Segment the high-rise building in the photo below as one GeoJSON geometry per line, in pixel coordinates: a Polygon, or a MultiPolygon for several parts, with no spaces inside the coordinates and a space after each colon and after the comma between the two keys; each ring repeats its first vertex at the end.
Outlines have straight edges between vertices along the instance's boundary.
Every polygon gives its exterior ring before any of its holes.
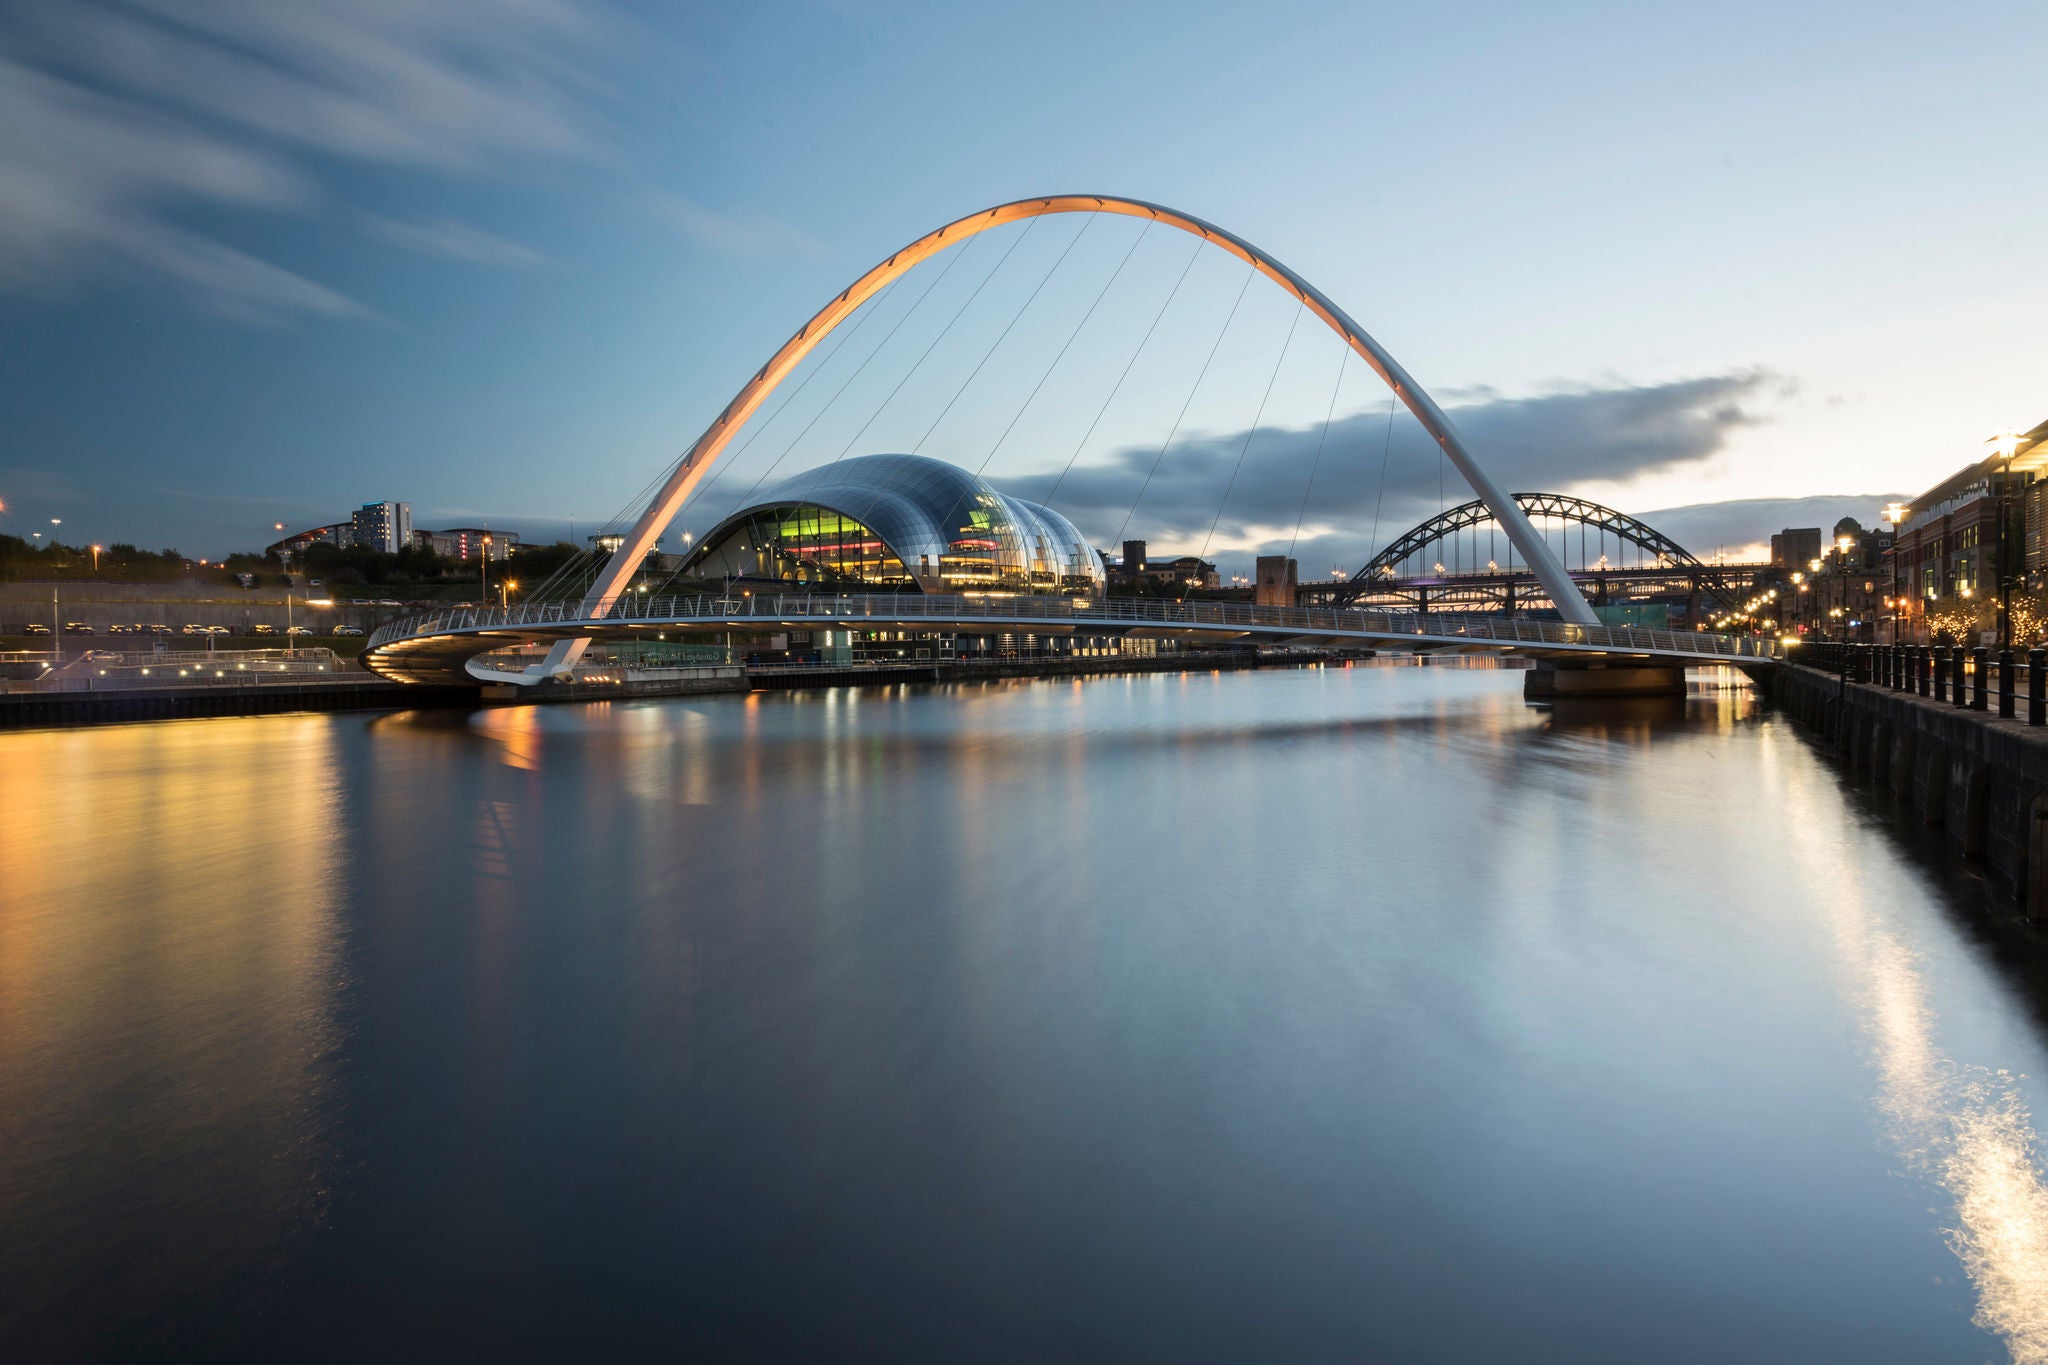
{"type": "Polygon", "coordinates": [[[396,553],[412,543],[411,509],[409,503],[386,501],[364,504],[351,518],[354,543],[386,553],[396,553]]]}

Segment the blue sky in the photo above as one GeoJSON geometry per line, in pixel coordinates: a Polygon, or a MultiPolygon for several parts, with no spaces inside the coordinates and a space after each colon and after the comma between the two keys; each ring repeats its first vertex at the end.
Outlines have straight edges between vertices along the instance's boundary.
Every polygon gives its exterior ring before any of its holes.
{"type": "MultiPolygon", "coordinates": [[[[1226,225],[1300,270],[1378,335],[1520,486],[1565,487],[1639,513],[1668,508],[1701,553],[1921,488],[1974,456],[1993,430],[2043,418],[2044,117],[2023,65],[2048,39],[2048,9],[2033,5],[888,5],[604,6],[565,0],[281,6],[251,0],[14,7],[0,23],[0,521],[19,535],[61,516],[68,534],[221,554],[384,496],[411,500],[419,525],[484,521],[550,535],[618,513],[791,331],[865,267],[943,220],[1030,193],[1094,191],[1158,200],[1226,225]]],[[[1240,281],[1224,259],[1200,262],[1158,344],[1079,461],[1072,513],[1105,540],[1123,515],[1160,543],[1200,545],[1253,414],[1261,422],[1211,548],[1241,556],[1287,535],[1303,490],[1282,458],[1321,429],[1339,356],[1328,336],[1288,335],[1289,299],[1255,285],[1147,502],[1129,514],[1117,476],[1155,452],[1240,281]]],[[[1100,377],[1162,298],[1188,247],[1151,236],[1011,438],[990,449],[1132,237],[1092,227],[925,447],[1030,493],[1068,461],[1100,377]]],[[[904,374],[911,382],[853,450],[908,448],[1080,225],[1047,221],[1024,241],[931,360],[913,372],[923,324],[1010,244],[979,244],[782,468],[832,457],[904,374]]],[[[1336,463],[1301,537],[1305,555],[1358,562],[1368,502],[1388,521],[1435,509],[1437,471],[1404,424],[1383,492],[1369,435],[1385,398],[1355,369],[1337,390],[1336,463]]],[[[759,476],[736,463],[728,492],[759,476]]]]}

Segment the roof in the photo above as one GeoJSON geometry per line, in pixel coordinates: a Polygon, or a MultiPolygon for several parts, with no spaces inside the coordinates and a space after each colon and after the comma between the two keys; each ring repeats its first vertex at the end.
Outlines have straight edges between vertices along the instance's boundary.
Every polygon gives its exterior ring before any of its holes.
{"type": "Polygon", "coordinates": [[[977,475],[945,461],[911,454],[875,454],[836,461],[792,476],[730,514],[698,541],[701,556],[729,526],[764,508],[801,504],[822,507],[858,521],[877,534],[912,573],[925,564],[935,573],[974,511],[988,511],[989,528],[979,533],[996,537],[1007,561],[1028,571],[1037,560],[1055,577],[1098,574],[1096,558],[1081,532],[1067,518],[1041,505],[1000,492],[977,475]]]}

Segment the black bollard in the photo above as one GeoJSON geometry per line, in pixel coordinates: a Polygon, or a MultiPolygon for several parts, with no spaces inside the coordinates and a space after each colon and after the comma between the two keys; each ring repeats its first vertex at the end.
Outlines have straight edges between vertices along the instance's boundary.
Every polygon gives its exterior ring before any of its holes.
{"type": "Polygon", "coordinates": [[[1998,713],[2001,718],[2014,718],[2016,711],[2015,683],[2016,679],[2016,663],[2013,651],[2007,648],[2000,650],[1998,656],[1999,702],[1998,713]]]}
{"type": "Polygon", "coordinates": [[[2048,652],[2037,648],[2028,651],[2028,684],[2029,698],[2028,725],[2038,727],[2048,723],[2048,652]]]}
{"type": "Polygon", "coordinates": [[[1937,704],[1946,700],[1950,660],[1950,652],[1947,647],[1935,646],[1932,650],[1932,698],[1937,704]]]}
{"type": "Polygon", "coordinates": [[[1987,710],[1989,679],[1989,652],[1987,648],[1980,646],[1971,650],[1972,682],[1970,708],[1979,712],[1987,710]]]}

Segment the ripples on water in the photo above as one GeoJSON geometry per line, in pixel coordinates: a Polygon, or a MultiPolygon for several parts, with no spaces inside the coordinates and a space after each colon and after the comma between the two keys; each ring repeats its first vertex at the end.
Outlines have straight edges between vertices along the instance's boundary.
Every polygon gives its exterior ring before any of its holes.
{"type": "Polygon", "coordinates": [[[1732,681],[1678,706],[1532,711],[1512,671],[1378,667],[442,713],[268,718],[0,735],[0,1354],[261,1356],[484,1353],[1172,1358],[1983,1359],[2048,1360],[2048,1208],[2029,1103],[2043,1042],[2029,950],[1992,947],[1957,896],[1807,744],[1732,681]]]}

